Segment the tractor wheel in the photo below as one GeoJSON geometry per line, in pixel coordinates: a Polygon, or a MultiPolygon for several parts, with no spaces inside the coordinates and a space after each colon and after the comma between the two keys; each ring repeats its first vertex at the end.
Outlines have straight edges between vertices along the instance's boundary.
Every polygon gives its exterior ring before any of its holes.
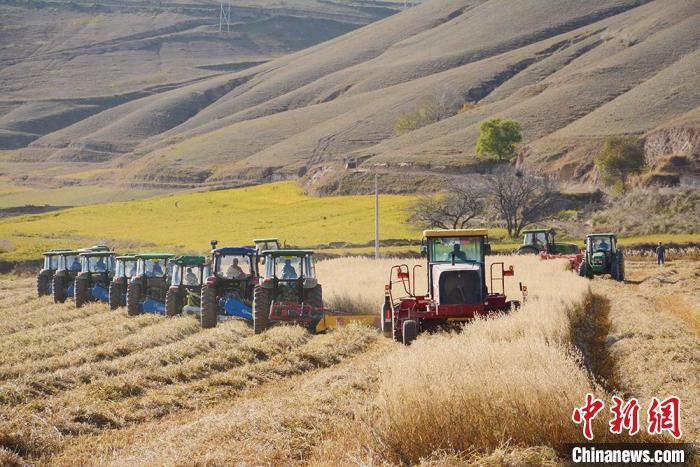
{"type": "Polygon", "coordinates": [[[581,277],[590,277],[588,270],[588,265],[586,261],[582,261],[580,265],[579,264],[578,275],[581,277]]]}
{"type": "Polygon", "coordinates": [[[418,325],[417,321],[413,320],[405,320],[402,324],[402,336],[404,345],[409,345],[417,338],[418,332],[418,325]]]}
{"type": "Polygon", "coordinates": [[[517,255],[538,255],[540,252],[537,248],[531,245],[524,245],[526,246],[521,246],[517,251],[517,255]]]}
{"type": "Polygon", "coordinates": [[[613,262],[611,266],[611,275],[613,279],[620,282],[624,281],[624,263],[620,252],[613,262]]]}
{"type": "Polygon", "coordinates": [[[218,322],[216,296],[216,289],[206,284],[202,286],[201,293],[201,327],[204,329],[215,328],[218,322]]]}
{"type": "Polygon", "coordinates": [[[52,282],[53,298],[55,303],[64,303],[67,297],[66,294],[66,286],[65,288],[66,277],[61,275],[55,275],[52,282]]]}
{"type": "Polygon", "coordinates": [[[166,309],[165,317],[173,317],[182,314],[182,306],[180,302],[179,294],[177,290],[168,289],[166,293],[165,301],[166,309]]]}
{"type": "Polygon", "coordinates": [[[253,326],[255,334],[259,334],[267,330],[270,310],[271,302],[271,291],[260,286],[255,286],[254,290],[253,311],[253,326]]]}
{"type": "Polygon", "coordinates": [[[142,314],[140,301],[141,297],[141,288],[140,284],[136,283],[130,283],[127,287],[126,301],[127,309],[127,314],[130,316],[136,316],[142,314]]]}
{"type": "Polygon", "coordinates": [[[380,308],[380,314],[381,332],[384,334],[390,333],[391,329],[388,324],[388,323],[385,322],[385,316],[387,312],[389,307],[390,306],[383,302],[380,308]]]}
{"type": "Polygon", "coordinates": [[[323,308],[322,290],[322,286],[319,284],[312,289],[308,290],[307,300],[309,304],[313,307],[318,308],[323,308]]]}
{"type": "Polygon", "coordinates": [[[109,286],[109,297],[108,301],[110,310],[115,310],[120,307],[124,305],[123,303],[123,299],[121,287],[118,282],[112,281],[109,286]]]}
{"type": "Polygon", "coordinates": [[[624,256],[622,252],[619,252],[620,275],[621,279],[619,280],[624,281],[625,279],[625,265],[624,256]]]}
{"type": "Polygon", "coordinates": [[[81,277],[77,277],[74,282],[74,298],[76,309],[82,307],[88,300],[88,295],[89,291],[87,278],[81,277]]]}
{"type": "Polygon", "coordinates": [[[49,276],[48,271],[41,273],[37,276],[37,293],[39,297],[50,294],[51,279],[49,276]]]}

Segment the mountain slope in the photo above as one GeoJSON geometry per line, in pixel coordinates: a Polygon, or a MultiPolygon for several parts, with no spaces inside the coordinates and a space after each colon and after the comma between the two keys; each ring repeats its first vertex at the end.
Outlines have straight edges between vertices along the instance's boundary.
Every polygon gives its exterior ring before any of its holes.
{"type": "Polygon", "coordinates": [[[650,134],[676,121],[692,144],[675,144],[697,158],[697,119],[677,119],[700,106],[699,78],[700,4],[691,0],[610,0],[580,1],[530,0],[512,3],[506,8],[497,0],[433,0],[307,49],[237,71],[206,78],[126,102],[82,119],[82,107],[61,110],[75,116],[77,123],[51,132],[7,156],[3,167],[16,177],[22,161],[32,160],[34,166],[70,165],[66,161],[91,161],[97,167],[120,167],[119,182],[164,186],[223,185],[266,181],[309,174],[340,174],[346,161],[360,164],[358,170],[437,172],[469,171],[481,161],[472,154],[480,121],[491,116],[514,118],[522,123],[526,137],[521,160],[526,165],[536,165],[565,178],[595,181],[591,160],[602,138],[611,134],[650,134]],[[415,108],[421,100],[436,96],[448,99],[453,112],[446,119],[396,138],[393,129],[398,116],[415,108]],[[467,111],[456,113],[463,102],[473,103],[467,111]]]}

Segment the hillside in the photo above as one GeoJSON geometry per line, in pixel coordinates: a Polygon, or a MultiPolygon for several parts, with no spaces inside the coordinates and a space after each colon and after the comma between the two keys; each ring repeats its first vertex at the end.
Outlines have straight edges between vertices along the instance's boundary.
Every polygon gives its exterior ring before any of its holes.
{"type": "MultiPolygon", "coordinates": [[[[691,183],[697,180],[699,91],[700,87],[700,7],[695,0],[599,0],[583,2],[571,0],[531,0],[512,3],[506,8],[498,0],[430,0],[410,9],[309,48],[255,65],[265,60],[248,49],[241,53],[249,68],[205,75],[202,66],[171,70],[171,84],[148,94],[101,107],[92,100],[68,109],[43,109],[47,120],[63,122],[52,127],[42,123],[43,135],[0,157],[5,178],[16,183],[46,183],[47,173],[82,184],[100,182],[175,189],[184,187],[244,184],[304,176],[323,184],[347,176],[342,167],[350,160],[356,171],[468,172],[481,162],[472,154],[480,120],[493,116],[518,119],[525,129],[524,164],[540,167],[563,178],[595,183],[591,159],[603,136],[632,133],[649,136],[651,162],[661,164],[672,153],[684,157],[692,170],[682,169],[691,183]],[[450,117],[397,138],[392,127],[401,113],[413,110],[421,100],[439,95],[455,108],[450,117]],[[463,101],[475,104],[468,111],[455,113],[463,101]],[[58,114],[71,114],[70,118],[50,118],[58,114]],[[79,177],[85,171],[98,176],[79,177]]],[[[6,112],[0,123],[16,132],[30,132],[32,118],[22,116],[27,104],[6,112]]],[[[349,7],[349,22],[368,22],[366,3],[355,8],[336,2],[328,11],[349,7]]],[[[232,63],[230,45],[208,59],[208,64],[232,63]]],[[[193,60],[191,51],[182,51],[182,60],[193,60]]],[[[36,77],[35,88],[46,88],[42,80],[36,77]]],[[[118,88],[123,94],[134,90],[125,85],[118,88]]]]}

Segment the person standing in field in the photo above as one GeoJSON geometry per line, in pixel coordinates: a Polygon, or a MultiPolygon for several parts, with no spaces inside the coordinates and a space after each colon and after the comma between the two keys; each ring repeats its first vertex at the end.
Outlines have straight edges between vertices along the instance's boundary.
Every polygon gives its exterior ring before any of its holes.
{"type": "Polygon", "coordinates": [[[656,249],[657,263],[659,265],[664,265],[665,261],[665,250],[666,250],[661,241],[659,243],[656,249]]]}

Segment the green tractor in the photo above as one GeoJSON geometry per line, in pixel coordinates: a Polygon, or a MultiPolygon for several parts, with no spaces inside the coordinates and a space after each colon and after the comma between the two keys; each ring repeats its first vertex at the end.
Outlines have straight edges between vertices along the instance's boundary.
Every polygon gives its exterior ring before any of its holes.
{"type": "Polygon", "coordinates": [[[76,307],[80,309],[86,302],[95,301],[109,302],[109,287],[115,272],[115,253],[111,251],[87,251],[79,254],[81,268],[81,272],[77,274],[74,283],[74,302],[76,307]]]}
{"type": "Polygon", "coordinates": [[[591,278],[598,275],[610,274],[614,280],[622,282],[625,276],[625,268],[623,251],[618,248],[617,241],[617,235],[613,233],[600,233],[587,235],[585,255],[578,269],[579,276],[591,278]]]}
{"type": "Polygon", "coordinates": [[[80,260],[80,253],[92,251],[110,251],[107,246],[100,245],[89,248],[77,250],[67,250],[57,252],[58,262],[57,269],[52,278],[52,290],[53,298],[55,303],[64,303],[68,297],[74,297],[74,286],[75,280],[82,268],[80,260]]]}
{"type": "Polygon", "coordinates": [[[282,249],[266,250],[260,253],[264,271],[258,285],[254,287],[253,310],[253,322],[254,332],[258,334],[266,330],[272,322],[284,322],[304,325],[313,331],[318,321],[323,318],[323,310],[322,287],[318,282],[315,273],[313,250],[282,249]]]}
{"type": "Polygon", "coordinates": [[[556,234],[555,229],[529,229],[523,231],[524,237],[523,243],[516,252],[519,255],[524,255],[531,254],[538,255],[543,252],[549,254],[555,255],[559,254],[564,255],[571,255],[580,253],[580,249],[576,244],[570,243],[555,242],[554,238],[556,234]]]}
{"type": "Polygon", "coordinates": [[[137,261],[136,275],[131,278],[128,284],[126,302],[128,315],[133,316],[148,313],[165,315],[165,297],[170,284],[171,266],[170,261],[175,255],[167,253],[147,253],[134,255],[137,261]]]}
{"type": "Polygon", "coordinates": [[[135,255],[131,254],[115,257],[115,273],[109,285],[109,297],[108,301],[110,310],[115,310],[120,307],[126,306],[126,296],[128,283],[132,277],[136,275],[137,261],[135,255]]]}
{"type": "Polygon", "coordinates": [[[58,270],[59,260],[59,253],[65,251],[71,251],[64,249],[56,249],[58,250],[53,250],[43,253],[43,266],[37,275],[37,293],[39,297],[52,294],[52,282],[54,274],[58,270]]]}
{"type": "Polygon", "coordinates": [[[209,275],[209,268],[205,256],[180,256],[175,258],[171,261],[172,267],[172,274],[169,288],[166,293],[165,301],[166,311],[166,316],[170,317],[182,314],[184,310],[187,313],[201,313],[201,293],[202,285],[209,275]]]}

